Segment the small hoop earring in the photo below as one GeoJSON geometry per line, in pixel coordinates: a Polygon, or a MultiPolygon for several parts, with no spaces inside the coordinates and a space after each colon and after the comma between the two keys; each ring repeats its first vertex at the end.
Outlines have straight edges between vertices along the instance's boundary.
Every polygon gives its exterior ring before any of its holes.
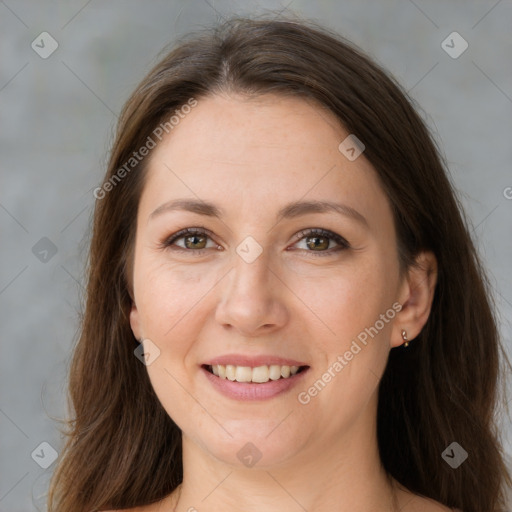
{"type": "Polygon", "coordinates": [[[401,333],[403,339],[405,343],[403,345],[404,347],[408,347],[409,343],[409,341],[407,337],[407,334],[405,330],[402,330],[401,333]]]}

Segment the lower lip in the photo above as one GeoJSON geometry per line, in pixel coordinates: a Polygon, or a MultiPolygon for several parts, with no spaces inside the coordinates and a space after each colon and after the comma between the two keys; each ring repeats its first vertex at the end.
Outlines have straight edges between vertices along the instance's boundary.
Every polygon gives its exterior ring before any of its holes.
{"type": "Polygon", "coordinates": [[[283,378],[274,381],[270,380],[265,383],[252,383],[232,381],[228,379],[218,377],[207,370],[203,367],[201,367],[202,372],[213,386],[222,394],[232,399],[243,401],[249,401],[270,399],[288,391],[293,387],[300,382],[309,369],[309,367],[302,370],[301,372],[287,378],[283,378]]]}

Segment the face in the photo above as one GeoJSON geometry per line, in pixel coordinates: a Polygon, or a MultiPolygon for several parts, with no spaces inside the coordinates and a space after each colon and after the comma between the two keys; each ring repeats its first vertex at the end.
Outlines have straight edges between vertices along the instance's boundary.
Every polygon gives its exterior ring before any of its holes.
{"type": "Polygon", "coordinates": [[[391,347],[402,343],[397,322],[401,287],[392,212],[372,166],[362,155],[352,161],[337,147],[349,135],[329,112],[306,100],[268,95],[249,99],[236,96],[214,96],[201,99],[151,153],[147,177],[139,206],[133,268],[133,305],[130,317],[133,334],[144,342],[152,362],[146,366],[150,380],[163,407],[181,429],[185,440],[215,459],[240,466],[245,455],[261,454],[259,467],[280,465],[334,445],[337,439],[346,439],[354,424],[369,426],[374,418],[378,385],[391,347]],[[300,207],[303,202],[328,202],[343,205],[334,209],[300,207]],[[176,200],[199,202],[196,207],[171,207],[176,200]]]}

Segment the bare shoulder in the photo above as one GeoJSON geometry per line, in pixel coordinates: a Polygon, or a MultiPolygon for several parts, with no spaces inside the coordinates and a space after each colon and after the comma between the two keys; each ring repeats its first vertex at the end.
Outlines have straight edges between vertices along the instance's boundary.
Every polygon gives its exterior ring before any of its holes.
{"type": "Polygon", "coordinates": [[[439,502],[432,499],[416,495],[409,492],[402,496],[400,512],[462,512],[461,510],[449,508],[448,506],[444,505],[439,502]]]}
{"type": "Polygon", "coordinates": [[[139,506],[137,507],[121,509],[111,509],[113,510],[99,511],[102,512],[153,512],[157,510],[154,508],[154,504],[151,505],[139,506]]]}
{"type": "Polygon", "coordinates": [[[165,509],[160,507],[161,503],[159,502],[157,503],[152,503],[154,504],[140,506],[126,509],[118,509],[114,510],[102,511],[100,512],[159,512],[165,510],[165,509]]]}
{"type": "Polygon", "coordinates": [[[139,506],[131,508],[120,509],[100,511],[101,512],[167,512],[173,508],[174,504],[174,495],[172,494],[159,501],[146,505],[139,506]]]}
{"type": "Polygon", "coordinates": [[[162,509],[160,509],[161,502],[157,502],[149,505],[145,505],[131,508],[123,509],[116,509],[101,511],[99,512],[157,512],[162,509]]]}
{"type": "Polygon", "coordinates": [[[124,509],[114,509],[110,510],[100,511],[98,512],[152,512],[157,511],[150,505],[146,506],[142,506],[124,509]]]}

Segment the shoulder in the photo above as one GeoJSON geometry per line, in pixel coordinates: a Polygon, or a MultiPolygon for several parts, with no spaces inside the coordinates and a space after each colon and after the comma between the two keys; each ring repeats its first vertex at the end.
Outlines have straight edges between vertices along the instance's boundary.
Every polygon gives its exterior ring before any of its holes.
{"type": "Polygon", "coordinates": [[[117,509],[102,511],[100,512],[159,512],[162,510],[166,510],[160,508],[161,503],[159,501],[158,503],[154,503],[149,505],[144,505],[136,507],[130,508],[121,509],[117,509]]]}
{"type": "MultiPolygon", "coordinates": [[[[425,498],[419,498],[417,502],[412,506],[414,507],[410,509],[410,512],[462,512],[457,509],[453,509],[434,500],[425,498]]],[[[409,512],[408,508],[407,511],[409,512]]]]}
{"type": "Polygon", "coordinates": [[[154,506],[149,505],[147,506],[141,506],[132,508],[118,509],[99,511],[97,512],[156,512],[157,509],[154,508],[154,506]]]}
{"type": "Polygon", "coordinates": [[[159,504],[152,504],[150,505],[146,505],[130,508],[120,509],[116,509],[100,511],[98,512],[156,512],[160,509],[155,506],[159,504]]]}
{"type": "Polygon", "coordinates": [[[448,506],[444,505],[439,502],[432,499],[410,493],[408,495],[400,504],[401,508],[400,507],[401,512],[462,512],[461,510],[449,508],[448,506]]]}
{"type": "Polygon", "coordinates": [[[103,510],[97,512],[149,512],[149,508],[145,506],[141,506],[137,507],[121,509],[103,510]]]}
{"type": "Polygon", "coordinates": [[[171,496],[161,500],[147,505],[143,505],[131,508],[120,509],[104,510],[97,512],[163,512],[167,512],[172,509],[173,501],[169,498],[173,497],[171,496]]]}

